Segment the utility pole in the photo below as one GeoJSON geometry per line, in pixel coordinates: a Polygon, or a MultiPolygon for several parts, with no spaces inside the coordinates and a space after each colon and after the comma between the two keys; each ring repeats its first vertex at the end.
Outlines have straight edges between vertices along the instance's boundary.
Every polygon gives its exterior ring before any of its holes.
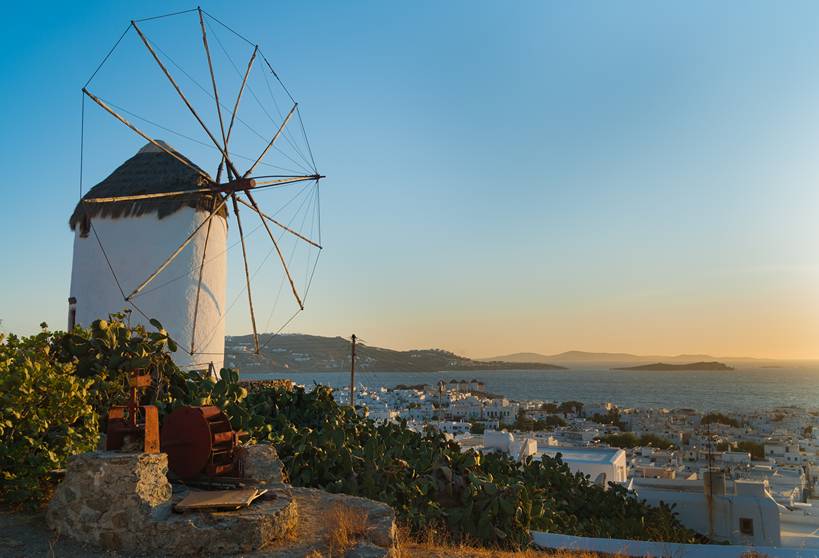
{"type": "Polygon", "coordinates": [[[355,334],[352,334],[351,339],[352,343],[351,348],[351,366],[350,389],[350,404],[353,410],[355,410],[355,369],[356,347],[356,342],[357,338],[355,334]]]}

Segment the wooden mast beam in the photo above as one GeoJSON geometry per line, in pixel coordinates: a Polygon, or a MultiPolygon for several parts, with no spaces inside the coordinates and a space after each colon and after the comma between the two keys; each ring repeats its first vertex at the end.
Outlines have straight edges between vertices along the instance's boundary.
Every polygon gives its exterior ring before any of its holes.
{"type": "Polygon", "coordinates": [[[183,242],[159,267],[156,271],[155,271],[129,294],[124,300],[129,301],[139,293],[169,265],[193,239],[198,232],[205,224],[209,223],[212,219],[224,206],[228,200],[226,196],[213,211],[209,214],[183,242]]]}
{"type": "Polygon", "coordinates": [[[241,179],[214,186],[210,191],[201,188],[186,190],[118,196],[90,198],[82,199],[83,203],[105,203],[176,197],[190,194],[223,193],[227,194],[235,192],[266,188],[270,186],[291,184],[299,182],[317,180],[324,177],[319,175],[312,175],[308,176],[302,176],[284,177],[279,179],[260,182],[256,182],[255,179],[241,179]]]}
{"type": "Polygon", "coordinates": [[[108,203],[126,201],[149,200],[160,198],[173,198],[190,194],[205,194],[216,193],[229,194],[240,191],[257,190],[271,186],[281,186],[298,182],[305,182],[309,180],[318,180],[325,177],[317,175],[309,176],[293,176],[259,182],[252,178],[243,178],[215,186],[211,189],[196,188],[191,190],[179,190],[175,192],[158,192],[150,194],[135,194],[128,196],[114,196],[95,198],[86,198],[81,201],[84,203],[108,203]]]}
{"type": "Polygon", "coordinates": [[[326,177],[323,175],[308,175],[304,176],[283,177],[278,179],[260,181],[255,179],[253,179],[255,183],[254,187],[249,189],[256,189],[276,185],[282,185],[304,181],[319,180],[326,177]]]}
{"type": "Polygon", "coordinates": [[[298,293],[293,279],[290,273],[284,257],[278,243],[262,213],[250,191],[245,191],[246,194],[254,209],[258,214],[264,227],[273,243],[289,282],[291,287],[292,292],[301,310],[305,309],[303,303],[298,293]]]}
{"type": "MultiPolygon", "coordinates": [[[[202,36],[203,45],[207,60],[213,91],[214,97],[220,128],[221,135],[224,148],[224,152],[228,152],[225,134],[225,130],[218,90],[212,59],[209,48],[205,24],[201,7],[197,7],[202,36]]],[[[191,336],[191,354],[195,353],[196,331],[203,276],[209,238],[213,221],[211,219],[208,224],[199,272],[196,294],[191,336]]],[[[216,182],[218,183],[220,176],[222,163],[221,160],[217,172],[217,177],[216,182]]]]}
{"type": "Polygon", "coordinates": [[[219,94],[212,62],[212,58],[210,53],[206,30],[201,7],[197,7],[202,35],[202,39],[210,74],[214,96],[220,127],[223,144],[225,147],[225,151],[227,151],[227,144],[224,123],[221,110],[219,94]]]}
{"type": "MultiPolygon", "coordinates": [[[[230,138],[235,121],[241,99],[251,70],[258,52],[258,45],[256,45],[250,58],[235,102],[225,139],[225,151],[228,151],[228,147],[230,138]]],[[[221,161],[217,173],[217,177],[221,176],[222,165],[223,161],[221,161]]]]}
{"type": "Polygon", "coordinates": [[[241,198],[237,198],[238,202],[255,211],[263,217],[284,230],[303,240],[317,248],[322,249],[322,246],[309,238],[292,229],[269,216],[241,198]]]}
{"type": "Polygon", "coordinates": [[[288,123],[298,106],[298,102],[294,104],[290,111],[280,126],[271,140],[253,164],[246,172],[243,176],[245,178],[249,176],[255,168],[262,160],[276,141],[288,123]]]}
{"type": "Polygon", "coordinates": [[[242,223],[239,214],[239,208],[237,203],[235,194],[231,194],[231,197],[240,235],[243,257],[247,292],[252,324],[255,349],[255,353],[259,354],[260,350],[258,334],[257,330],[251,290],[250,278],[245,241],[244,239],[242,223]]]}
{"type": "Polygon", "coordinates": [[[211,218],[208,223],[202,257],[199,272],[195,302],[194,315],[192,324],[191,343],[191,355],[193,355],[195,351],[196,329],[200,296],[203,277],[203,272],[206,261],[206,257],[210,234],[213,222],[211,218]]]}
{"type": "Polygon", "coordinates": [[[90,92],[86,87],[81,91],[101,107],[140,136],[152,144],[156,147],[174,158],[197,173],[211,183],[213,182],[209,176],[200,169],[196,168],[193,164],[182,157],[174,150],[168,148],[149,136],[116,112],[103,101],[90,92]]]}
{"type": "Polygon", "coordinates": [[[221,153],[225,160],[228,167],[237,177],[240,176],[233,165],[223,147],[216,139],[180,88],[168,70],[162,62],[148,40],[134,21],[132,23],[140,38],[155,60],[178,94],[200,125],[217,148],[221,153]]]}

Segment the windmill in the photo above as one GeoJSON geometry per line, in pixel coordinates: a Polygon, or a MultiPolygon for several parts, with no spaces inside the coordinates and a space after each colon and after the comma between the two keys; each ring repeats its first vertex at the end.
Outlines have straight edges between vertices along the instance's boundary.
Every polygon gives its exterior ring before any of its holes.
{"type": "MultiPolygon", "coordinates": [[[[182,367],[219,369],[223,365],[225,316],[234,305],[226,300],[227,252],[234,246],[241,245],[243,285],[252,331],[251,351],[258,354],[263,345],[257,321],[248,237],[258,230],[270,245],[263,262],[276,261],[281,275],[279,296],[284,288],[296,311],[280,326],[278,334],[303,308],[321,250],[319,182],[324,176],[317,171],[299,107],[260,47],[200,8],[132,21],[83,87],[80,198],[69,223],[75,234],[68,327],[88,323],[125,307],[134,309],[142,322],[159,319],[179,349],[173,359],[182,367]],[[163,103],[153,97],[161,90],[144,86],[137,99],[149,97],[147,105],[172,122],[180,121],[171,111],[183,111],[198,130],[199,139],[115,104],[96,91],[94,81],[128,41],[142,50],[142,60],[133,55],[124,66],[125,76],[113,80],[114,85],[144,81],[148,75],[139,65],[148,60],[174,99],[163,103]],[[83,194],[83,166],[87,153],[87,103],[145,143],[137,153],[83,194]],[[196,45],[200,67],[207,67],[207,78],[198,80],[176,61],[146,29],[158,22],[186,22],[165,30],[176,44],[196,45]],[[239,155],[233,147],[242,125],[263,139],[251,156],[239,155]],[[213,175],[204,170],[208,164],[198,163],[151,130],[175,136],[174,140],[193,145],[215,168],[213,175]],[[295,188],[291,199],[270,211],[256,199],[259,192],[295,188]],[[241,116],[250,95],[269,121],[267,135],[255,129],[266,119],[241,116]],[[229,38],[249,52],[241,71],[226,45],[229,38]],[[307,252],[304,279],[300,284],[292,265],[297,248],[307,252]],[[237,72],[232,96],[220,89],[231,66],[237,72]],[[183,78],[198,87],[199,97],[209,102],[206,108],[183,89],[183,78]],[[299,212],[291,209],[289,222],[278,214],[303,196],[299,212]],[[211,43],[214,38],[222,52],[221,74],[211,43]],[[228,247],[228,228],[238,232],[238,241],[228,247]],[[260,167],[277,168],[277,174],[262,174],[260,167]],[[275,110],[262,98],[267,90],[275,110]],[[276,153],[284,163],[270,161],[276,153]],[[308,212],[313,215],[306,227],[308,212]]],[[[113,157],[108,135],[100,140],[100,159],[113,157]]],[[[243,139],[242,148],[251,149],[252,142],[243,139]]],[[[123,95],[134,89],[118,87],[123,95]]]]}

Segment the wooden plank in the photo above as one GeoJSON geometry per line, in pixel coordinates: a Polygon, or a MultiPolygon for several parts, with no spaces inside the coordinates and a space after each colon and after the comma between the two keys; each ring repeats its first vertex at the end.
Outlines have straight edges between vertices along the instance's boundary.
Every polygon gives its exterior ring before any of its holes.
{"type": "Polygon", "coordinates": [[[261,490],[255,489],[222,490],[204,491],[192,491],[181,500],[174,508],[177,511],[189,511],[215,509],[222,509],[233,510],[249,506],[252,502],[266,493],[266,489],[261,490]]]}

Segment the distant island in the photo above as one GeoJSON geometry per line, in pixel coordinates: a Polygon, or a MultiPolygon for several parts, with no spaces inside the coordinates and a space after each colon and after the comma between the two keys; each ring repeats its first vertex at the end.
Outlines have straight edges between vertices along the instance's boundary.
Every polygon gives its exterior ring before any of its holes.
{"type": "Polygon", "coordinates": [[[612,370],[649,371],[730,371],[735,369],[723,363],[714,361],[712,362],[698,362],[682,364],[677,364],[657,363],[627,367],[620,367],[612,368],[612,370]]]}
{"type": "MultiPolygon", "coordinates": [[[[228,336],[225,340],[225,365],[249,373],[304,372],[348,372],[350,367],[351,340],[340,337],[328,337],[299,334],[261,334],[260,339],[260,354],[256,355],[252,335],[228,336]]],[[[477,361],[442,349],[418,349],[402,351],[370,346],[360,342],[357,347],[356,367],[359,371],[396,372],[428,372],[498,370],[564,370],[566,367],[540,362],[477,361]]]]}
{"type": "MultiPolygon", "coordinates": [[[[600,368],[611,369],[615,367],[621,367],[643,365],[659,363],[678,364],[684,364],[706,362],[720,362],[740,368],[775,366],[791,366],[797,364],[796,361],[784,359],[758,358],[737,355],[731,356],[724,356],[696,353],[687,353],[672,355],[650,354],[637,354],[617,352],[593,352],[577,350],[572,350],[556,354],[544,354],[529,352],[515,353],[475,359],[481,361],[529,362],[542,362],[574,368],[600,368]]],[[[816,363],[810,362],[811,367],[816,363]]]]}

